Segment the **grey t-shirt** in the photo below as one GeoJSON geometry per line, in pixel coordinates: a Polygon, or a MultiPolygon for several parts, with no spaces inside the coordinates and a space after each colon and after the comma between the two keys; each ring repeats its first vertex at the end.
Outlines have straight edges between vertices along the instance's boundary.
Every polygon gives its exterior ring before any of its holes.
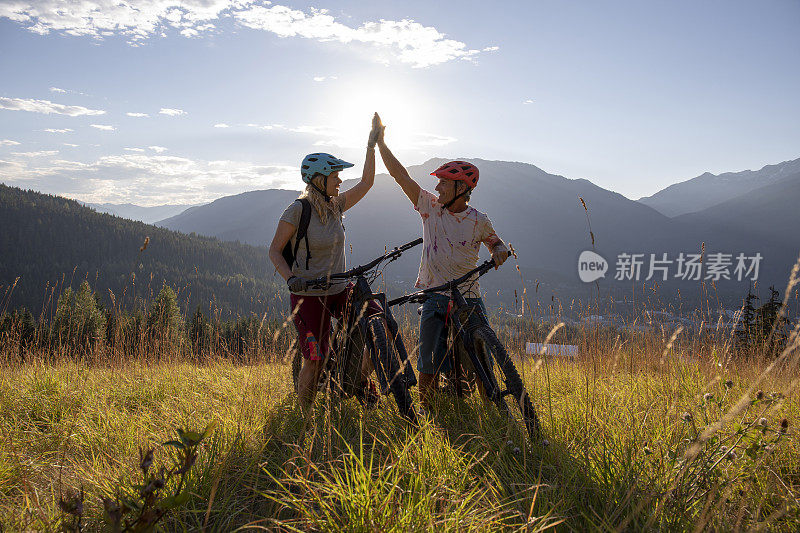
{"type": "MultiPolygon", "coordinates": [[[[345,233],[341,218],[330,214],[327,223],[323,224],[313,206],[307,232],[310,258],[306,269],[306,239],[302,239],[297,249],[297,256],[294,265],[290,265],[294,275],[308,279],[317,278],[331,274],[343,272],[345,268],[345,233]]],[[[279,220],[287,222],[297,228],[300,222],[302,211],[302,203],[294,201],[283,213],[279,220]]],[[[345,288],[347,281],[339,281],[332,284],[328,290],[311,290],[295,294],[306,296],[315,296],[337,294],[345,288]]],[[[290,240],[290,244],[294,250],[296,234],[290,240]]],[[[340,201],[338,197],[331,201],[340,201]]]]}

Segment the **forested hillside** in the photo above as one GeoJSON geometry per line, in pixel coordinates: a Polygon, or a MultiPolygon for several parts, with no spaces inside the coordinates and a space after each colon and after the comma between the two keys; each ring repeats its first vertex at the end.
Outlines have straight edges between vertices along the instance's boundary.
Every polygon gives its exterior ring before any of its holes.
{"type": "Polygon", "coordinates": [[[193,235],[187,235],[97,212],[65,198],[26,191],[0,184],[0,288],[1,306],[9,309],[25,306],[36,314],[54,304],[51,294],[55,287],[56,295],[67,286],[77,287],[83,279],[88,279],[104,305],[112,305],[112,290],[116,305],[131,305],[136,300],[147,299],[166,283],[176,290],[181,307],[192,310],[199,305],[207,309],[211,302],[225,316],[263,311],[275,299],[276,287],[265,249],[193,235]]]}

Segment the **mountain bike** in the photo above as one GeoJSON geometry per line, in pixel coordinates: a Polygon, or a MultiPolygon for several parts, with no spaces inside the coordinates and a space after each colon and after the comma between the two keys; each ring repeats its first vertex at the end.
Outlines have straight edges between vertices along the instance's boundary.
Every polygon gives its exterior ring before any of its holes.
{"type": "Polygon", "coordinates": [[[541,432],[539,419],[517,369],[506,350],[491,327],[481,307],[467,303],[458,286],[473,282],[496,266],[490,259],[461,277],[441,285],[429,288],[388,301],[388,307],[410,303],[423,303],[434,293],[450,294],[450,305],[445,319],[448,327],[448,356],[453,364],[451,381],[457,396],[462,397],[472,391],[468,384],[474,376],[483,397],[514,418],[521,418],[532,442],[537,442],[541,432]],[[509,406],[505,399],[509,395],[514,398],[514,410],[509,406]]]}
{"type": "MultiPolygon", "coordinates": [[[[323,388],[329,386],[342,397],[361,396],[359,388],[362,358],[366,351],[373,365],[382,395],[393,394],[401,415],[413,421],[416,417],[409,389],[417,384],[416,374],[408,361],[408,355],[399,333],[399,328],[386,303],[386,293],[373,293],[371,283],[380,276],[385,267],[409,249],[422,243],[421,238],[395,248],[370,262],[341,273],[336,273],[308,281],[312,288],[327,289],[333,281],[352,280],[353,286],[347,302],[343,319],[337,320],[332,327],[330,352],[326,356],[318,385],[323,388]],[[368,306],[371,301],[379,302],[382,312],[372,311],[368,306]]],[[[300,353],[296,351],[292,366],[295,390],[302,361],[300,353]]]]}

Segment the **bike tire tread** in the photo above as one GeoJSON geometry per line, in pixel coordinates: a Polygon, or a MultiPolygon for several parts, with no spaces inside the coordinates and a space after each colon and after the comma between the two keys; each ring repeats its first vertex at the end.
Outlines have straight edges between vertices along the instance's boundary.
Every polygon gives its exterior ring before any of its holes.
{"type": "Polygon", "coordinates": [[[505,383],[508,390],[514,398],[522,414],[529,436],[534,443],[541,437],[541,428],[538,416],[528,393],[525,388],[519,373],[505,348],[491,328],[487,326],[481,326],[474,331],[473,335],[476,340],[481,338],[492,353],[505,378],[505,383]]]}

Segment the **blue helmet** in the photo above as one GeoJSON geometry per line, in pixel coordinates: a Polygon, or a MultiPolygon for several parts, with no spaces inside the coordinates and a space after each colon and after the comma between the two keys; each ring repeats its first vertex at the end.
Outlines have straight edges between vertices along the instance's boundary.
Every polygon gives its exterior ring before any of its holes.
{"type": "Polygon", "coordinates": [[[311,183],[312,178],[318,173],[327,176],[336,171],[340,171],[345,168],[353,167],[353,164],[337,158],[327,153],[315,153],[305,156],[301,166],[301,172],[302,178],[305,183],[311,183]]]}

